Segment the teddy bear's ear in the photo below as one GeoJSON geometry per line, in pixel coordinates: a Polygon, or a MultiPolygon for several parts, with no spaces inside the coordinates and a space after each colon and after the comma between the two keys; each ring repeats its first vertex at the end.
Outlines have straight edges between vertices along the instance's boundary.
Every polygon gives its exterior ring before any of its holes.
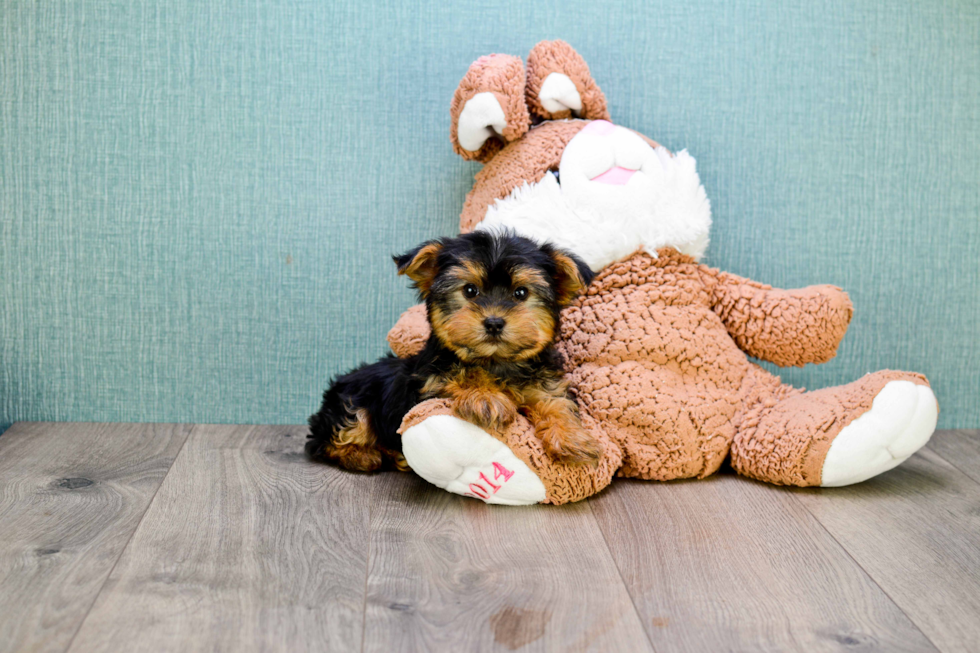
{"type": "Polygon", "coordinates": [[[426,242],[399,256],[392,256],[400,275],[406,275],[412,280],[415,287],[423,298],[427,297],[432,284],[438,273],[437,258],[444,245],[440,241],[435,240],[426,242]]]}
{"type": "Polygon", "coordinates": [[[568,43],[560,40],[539,42],[532,50],[528,58],[526,94],[527,104],[531,112],[547,120],[576,117],[591,120],[610,120],[604,95],[592,77],[585,61],[568,43]]]}
{"type": "Polygon", "coordinates": [[[556,265],[555,276],[556,298],[560,307],[564,307],[568,305],[589,286],[594,278],[594,273],[585,262],[575,255],[567,251],[556,248],[547,243],[541,247],[552,259],[556,265]]]}
{"type": "Polygon", "coordinates": [[[455,92],[451,107],[451,139],[454,151],[465,159],[486,162],[491,158],[508,142],[518,139],[526,133],[530,126],[530,119],[525,101],[525,73],[523,63],[519,58],[508,55],[493,54],[482,57],[472,64],[455,92]]]}

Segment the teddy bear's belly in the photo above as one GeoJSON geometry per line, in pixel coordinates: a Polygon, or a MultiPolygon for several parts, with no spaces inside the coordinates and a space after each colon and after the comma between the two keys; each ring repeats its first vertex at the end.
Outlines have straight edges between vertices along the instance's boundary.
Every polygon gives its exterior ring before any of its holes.
{"type": "Polygon", "coordinates": [[[569,379],[582,409],[601,422],[610,436],[622,443],[625,455],[621,475],[660,480],[708,475],[718,469],[727,454],[748,393],[748,388],[778,385],[778,380],[749,362],[727,332],[720,318],[711,310],[703,293],[655,284],[610,289],[573,314],[574,328],[564,330],[559,347],[569,361],[569,379]]]}

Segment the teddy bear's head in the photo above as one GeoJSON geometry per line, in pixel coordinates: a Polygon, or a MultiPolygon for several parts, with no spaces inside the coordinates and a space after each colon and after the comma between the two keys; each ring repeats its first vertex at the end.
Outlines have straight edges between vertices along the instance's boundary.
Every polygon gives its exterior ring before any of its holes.
{"type": "Polygon", "coordinates": [[[519,58],[500,54],[485,56],[473,63],[456,91],[451,108],[451,137],[455,151],[466,159],[484,163],[465,202],[460,221],[461,231],[507,227],[538,241],[550,241],[577,254],[595,271],[642,248],[654,255],[659,247],[670,246],[699,259],[707,247],[711,220],[710,205],[697,173],[694,159],[685,151],[673,154],[643,135],[610,122],[605,99],[583,59],[563,40],[537,44],[529,55],[526,69],[519,58]]]}

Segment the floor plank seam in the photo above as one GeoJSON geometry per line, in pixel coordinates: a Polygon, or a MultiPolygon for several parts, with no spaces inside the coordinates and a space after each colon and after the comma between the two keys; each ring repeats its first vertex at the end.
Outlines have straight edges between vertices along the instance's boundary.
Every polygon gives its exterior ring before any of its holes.
{"type": "Polygon", "coordinates": [[[613,554],[604,530],[593,512],[590,498],[586,500],[590,515],[599,531],[602,536],[603,544],[606,549],[610,559],[615,567],[619,578],[634,610],[638,622],[650,646],[651,651],[655,653],[657,650],[652,641],[643,620],[637,607],[632,593],[629,586],[626,582],[621,569],[613,554]]]}
{"type": "Polygon", "coordinates": [[[159,492],[173,468],[177,460],[182,454],[195,427],[191,425],[180,425],[188,426],[187,433],[176,454],[171,461],[166,472],[158,485],[139,520],[127,539],[126,544],[121,548],[118,556],[99,587],[79,624],[64,650],[66,653],[70,651],[78,635],[84,626],[95,605],[105,588],[106,584],[120,561],[125,554],[133,539],[153,505],[159,492]]]}
{"type": "Polygon", "coordinates": [[[367,616],[366,612],[367,608],[370,574],[373,531],[373,521],[374,493],[381,484],[373,484],[368,504],[368,530],[366,564],[364,584],[364,590],[362,616],[362,634],[360,652],[364,653],[366,645],[366,624],[367,616]]]}
{"type": "Polygon", "coordinates": [[[925,633],[902,606],[898,604],[888,591],[883,587],[878,582],[867,569],[856,560],[851,553],[845,546],[821,521],[806,505],[804,502],[799,500],[796,496],[791,494],[792,500],[802,507],[819,526],[840,548],[844,553],[865,575],[900,612],[905,616],[911,626],[921,633],[924,638],[932,644],[936,651],[944,651],[937,643],[925,633]]]}
{"type": "Polygon", "coordinates": [[[949,459],[936,449],[927,445],[928,450],[936,455],[941,459],[963,475],[975,483],[980,484],[980,478],[975,478],[972,474],[961,468],[954,461],[949,459]]]}

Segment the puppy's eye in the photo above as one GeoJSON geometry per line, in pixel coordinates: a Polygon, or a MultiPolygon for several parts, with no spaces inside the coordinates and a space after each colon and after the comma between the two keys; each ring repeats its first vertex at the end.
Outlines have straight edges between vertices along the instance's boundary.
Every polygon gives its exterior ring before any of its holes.
{"type": "Polygon", "coordinates": [[[466,284],[463,289],[464,296],[469,299],[474,299],[481,293],[475,284],[466,284]]]}
{"type": "Polygon", "coordinates": [[[516,300],[522,301],[528,298],[529,292],[527,288],[523,287],[519,287],[514,291],[513,295],[516,300]]]}

